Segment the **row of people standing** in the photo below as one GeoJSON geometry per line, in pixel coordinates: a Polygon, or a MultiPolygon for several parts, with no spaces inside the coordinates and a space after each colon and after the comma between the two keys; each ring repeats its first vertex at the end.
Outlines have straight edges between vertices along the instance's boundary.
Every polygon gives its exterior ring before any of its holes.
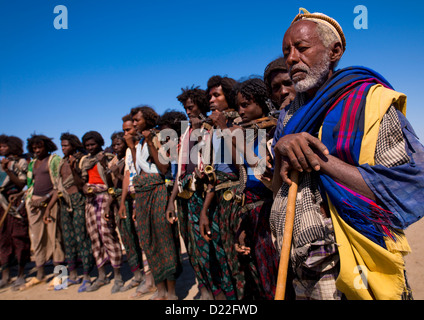
{"type": "MultiPolygon", "coordinates": [[[[135,297],[158,290],[154,297],[176,299],[175,282],[181,272],[180,244],[178,234],[182,235],[204,299],[240,299],[244,297],[272,298],[275,281],[269,281],[275,276],[276,258],[267,224],[271,200],[270,191],[258,180],[251,186],[249,178],[245,189],[240,188],[239,169],[230,162],[213,165],[216,179],[206,184],[205,164],[181,161],[181,157],[187,156],[196,144],[191,143],[190,134],[196,127],[206,131],[202,121],[212,111],[209,118],[215,126],[222,129],[234,127],[233,121],[241,115],[241,122],[249,122],[268,115],[271,101],[268,97],[273,90],[278,103],[288,98],[271,83],[278,74],[287,73],[280,58],[267,68],[265,76],[269,84],[268,89],[261,79],[253,79],[236,85],[236,81],[227,77],[213,76],[208,83],[208,89],[187,88],[177,97],[184,107],[189,118],[186,132],[181,133],[181,121],[188,119],[181,112],[171,111],[161,117],[149,106],[135,107],[123,118],[122,131],[111,136],[114,154],[103,151],[104,141],[100,133],[91,130],[82,137],[82,142],[74,134],[62,133],[61,140],[63,159],[54,153],[57,148],[50,137],[35,135],[28,139],[28,151],[35,156],[29,163],[22,159],[22,141],[16,141],[15,137],[5,136],[1,143],[4,147],[2,165],[10,185],[15,184],[15,189],[5,194],[5,204],[13,193],[10,204],[15,204],[5,212],[21,212],[29,226],[25,249],[25,258],[20,258],[22,267],[29,261],[30,242],[38,274],[28,282],[23,281],[23,269],[13,286],[24,290],[45,281],[45,263],[51,258],[55,266],[66,263],[69,273],[67,284],[80,284],[79,291],[95,291],[110,281],[106,275],[105,265],[108,261],[114,269],[114,283],[112,293],[137,287],[135,297]],[[178,159],[165,165],[160,160],[160,144],[154,131],[166,128],[176,129],[180,138],[178,159]],[[239,238],[264,244],[256,238],[264,236],[265,231],[265,251],[251,250],[258,253],[258,261],[252,261],[254,254],[243,254],[241,249],[235,250],[239,238]],[[122,257],[121,242],[124,246],[134,277],[126,287],[121,275],[122,257]],[[184,198],[182,191],[198,174],[197,190],[192,197],[184,198]],[[245,205],[223,198],[228,192],[246,195],[245,205]],[[89,275],[95,265],[99,276],[92,284],[89,275]],[[77,270],[78,259],[82,261],[83,277],[78,279],[77,270]],[[143,252],[151,272],[144,274],[143,252]],[[254,104],[256,109],[250,112],[246,100],[254,104]],[[245,219],[256,212],[256,221],[245,219]],[[25,204],[26,209],[17,207],[20,200],[25,204]],[[26,183],[28,188],[25,193],[19,192],[26,183]],[[260,259],[269,260],[269,263],[257,263],[260,259]],[[12,151],[16,143],[21,151],[12,151]],[[12,161],[19,158],[20,167],[12,161]],[[256,196],[251,191],[261,190],[256,196]],[[261,272],[269,267],[270,273],[261,272]]],[[[2,260],[3,271],[2,286],[9,280],[8,265],[14,252],[8,251],[9,255],[2,260]]],[[[222,143],[215,152],[227,147],[222,143]]],[[[8,238],[5,233],[2,237],[2,244],[8,238]]]]}
{"type": "MultiPolygon", "coordinates": [[[[181,131],[177,156],[161,146],[154,131],[158,116],[151,107],[144,106],[131,110],[131,119],[140,137],[129,129],[124,137],[129,149],[125,162],[133,168],[122,183],[122,192],[134,193],[135,205],[132,213],[135,218],[132,234],[146,255],[153,277],[137,286],[136,293],[142,295],[155,283],[158,289],[154,299],[174,299],[175,282],[180,272],[177,223],[204,299],[272,299],[275,292],[276,264],[284,238],[289,189],[293,182],[291,172],[298,171],[300,175],[296,200],[288,274],[288,295],[294,294],[297,299],[412,299],[406,275],[404,256],[411,251],[403,230],[423,217],[422,193],[424,149],[406,118],[406,96],[394,90],[390,83],[375,71],[364,67],[336,69],[346,49],[346,38],[340,25],[336,20],[321,13],[310,13],[302,7],[284,35],[282,64],[287,66],[288,72],[278,72],[274,61],[265,69],[264,82],[254,78],[240,83],[226,77],[215,76],[209,79],[205,92],[198,88],[184,89],[179,97],[189,117],[190,126],[181,131]],[[258,158],[262,141],[272,137],[268,152],[258,158]],[[273,133],[275,109],[282,107],[273,133]],[[237,143],[237,132],[242,132],[245,143],[237,143]],[[277,102],[276,108],[269,102],[268,97],[277,102]],[[284,86],[285,81],[292,81],[294,85],[284,86]],[[263,135],[257,128],[264,128],[267,134],[263,135]],[[366,285],[357,284],[366,277],[366,285]],[[240,153],[245,161],[237,162],[240,153]],[[207,117],[208,107],[213,112],[207,117]]],[[[82,140],[89,154],[79,165],[85,186],[84,197],[90,197],[85,206],[86,220],[96,224],[97,229],[85,223],[91,240],[117,240],[108,222],[114,222],[108,204],[118,188],[106,193],[104,172],[112,169],[106,166],[107,158],[92,135],[92,143],[82,140]]],[[[29,221],[40,222],[39,211],[49,212],[46,219],[56,236],[59,231],[53,203],[55,182],[47,179],[48,169],[60,166],[58,157],[43,158],[39,144],[30,144],[30,148],[38,158],[29,164],[28,188],[29,221]],[[33,187],[32,182],[45,181],[47,187],[33,187]]],[[[3,195],[17,193],[25,183],[25,163],[18,158],[16,148],[0,143],[3,155],[9,157],[1,164],[8,175],[2,177],[3,195]]],[[[91,245],[100,277],[86,289],[93,290],[106,283],[100,272],[106,256],[115,268],[115,288],[123,288],[118,267],[123,258],[112,243],[107,245],[91,245]]],[[[50,252],[55,262],[64,258],[52,236],[49,248],[34,248],[34,252],[50,252]]],[[[14,247],[21,268],[28,255],[24,231],[21,244],[14,247]]],[[[20,204],[11,211],[3,196],[2,207],[17,219],[25,214],[20,204]]],[[[2,236],[1,251],[2,265],[10,253],[9,238],[2,236]]],[[[129,196],[122,196],[118,212],[119,217],[128,217],[131,209],[123,203],[129,196]]],[[[178,142],[166,133],[163,146],[178,142]]],[[[25,228],[8,228],[17,235],[25,228]]],[[[169,126],[179,122],[177,117],[169,126]]]]}
{"type": "Polygon", "coordinates": [[[265,170],[254,172],[260,161],[270,169],[271,163],[269,149],[260,159],[258,132],[259,127],[264,129],[266,134],[262,137],[264,144],[272,138],[275,127],[277,114],[282,104],[295,95],[290,80],[287,89],[284,80],[271,86],[277,75],[288,74],[281,59],[276,59],[266,69],[264,78],[268,86],[260,79],[254,78],[238,83],[231,78],[216,76],[209,79],[206,91],[197,88],[184,90],[178,98],[185,108],[190,120],[191,126],[182,134],[180,142],[178,168],[174,186],[166,212],[169,222],[178,221],[185,244],[200,287],[202,299],[230,300],[241,299],[273,299],[277,280],[278,258],[272,239],[269,224],[269,216],[272,203],[271,180],[271,172],[265,170]],[[252,163],[247,161],[249,152],[258,157],[257,161],[252,163]],[[246,129],[252,129],[255,139],[249,140],[246,129]],[[241,134],[241,140],[237,139],[237,129],[241,134]],[[243,162],[236,161],[239,153],[243,162]],[[212,112],[205,122],[209,108],[212,112]]]}

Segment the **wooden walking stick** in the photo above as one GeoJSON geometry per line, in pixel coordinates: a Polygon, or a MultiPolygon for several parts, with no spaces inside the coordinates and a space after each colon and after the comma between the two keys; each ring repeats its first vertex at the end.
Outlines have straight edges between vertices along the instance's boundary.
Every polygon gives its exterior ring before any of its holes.
{"type": "Polygon", "coordinates": [[[278,274],[275,297],[275,300],[284,300],[285,296],[286,286],[287,277],[290,254],[292,239],[294,219],[295,215],[295,211],[296,199],[298,187],[298,171],[293,170],[290,177],[292,184],[289,189],[288,196],[288,200],[287,204],[282,246],[280,254],[280,258],[278,274]]]}
{"type": "Polygon", "coordinates": [[[9,200],[8,198],[9,203],[7,208],[3,216],[0,221],[0,228],[2,227],[5,220],[7,216],[7,215],[11,209],[13,203],[20,195],[24,193],[23,191],[19,192],[19,193],[9,196],[9,200]],[[13,201],[10,200],[12,196],[16,197],[15,200],[13,201]]]}
{"type": "Polygon", "coordinates": [[[0,224],[0,228],[2,227],[5,220],[9,211],[10,211],[12,204],[12,202],[9,202],[9,204],[5,212],[4,213],[3,217],[1,219],[0,224]]]}

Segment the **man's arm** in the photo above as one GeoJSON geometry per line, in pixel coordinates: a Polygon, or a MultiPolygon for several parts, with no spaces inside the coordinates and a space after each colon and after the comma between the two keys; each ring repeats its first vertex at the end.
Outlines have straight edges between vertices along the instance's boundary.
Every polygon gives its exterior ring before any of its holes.
{"type": "Polygon", "coordinates": [[[177,179],[175,179],[172,192],[169,198],[167,207],[166,212],[166,217],[168,221],[172,224],[178,220],[178,219],[175,215],[175,207],[174,202],[178,194],[178,184],[177,179]]]}
{"type": "Polygon", "coordinates": [[[127,145],[127,146],[130,150],[133,162],[135,167],[136,167],[136,145],[134,141],[134,136],[130,134],[126,134],[124,137],[126,141],[127,145]]]}
{"type": "Polygon", "coordinates": [[[153,160],[156,166],[160,172],[161,174],[165,175],[167,171],[169,166],[169,162],[165,164],[162,163],[159,159],[159,155],[158,150],[155,146],[153,142],[153,138],[152,133],[148,130],[144,131],[143,130],[143,134],[148,147],[149,153],[153,160]]]}
{"type": "Polygon", "coordinates": [[[4,158],[1,163],[2,169],[7,173],[9,177],[11,182],[14,184],[21,190],[25,187],[26,183],[26,180],[21,180],[13,171],[9,169],[9,160],[6,158],[4,158]]]}
{"type": "Polygon", "coordinates": [[[200,213],[199,222],[199,226],[201,234],[204,239],[209,242],[212,238],[210,227],[209,212],[209,208],[211,204],[215,197],[215,185],[211,184],[208,184],[208,189],[207,187],[206,195],[202,209],[200,213]]]}
{"type": "MultiPolygon", "coordinates": [[[[79,190],[83,190],[82,189],[86,181],[82,178],[81,173],[77,168],[78,162],[75,156],[70,155],[72,156],[69,156],[69,163],[75,184],[79,190]]],[[[83,161],[81,158],[80,161],[83,161]]]]}
{"type": "Polygon", "coordinates": [[[292,181],[290,180],[289,175],[291,170],[296,170],[300,172],[307,171],[305,172],[320,171],[329,176],[337,182],[366,197],[374,201],[377,200],[375,196],[362,177],[362,175],[356,167],[346,163],[336,157],[329,155],[329,152],[325,145],[318,139],[307,133],[300,133],[283,136],[277,143],[274,150],[276,154],[276,161],[280,162],[276,166],[275,174],[280,174],[282,182],[291,185],[292,181]]]}
{"type": "Polygon", "coordinates": [[[121,219],[126,219],[127,215],[125,203],[128,193],[129,183],[130,173],[127,169],[124,174],[122,189],[121,199],[120,206],[118,213],[121,219]]]}

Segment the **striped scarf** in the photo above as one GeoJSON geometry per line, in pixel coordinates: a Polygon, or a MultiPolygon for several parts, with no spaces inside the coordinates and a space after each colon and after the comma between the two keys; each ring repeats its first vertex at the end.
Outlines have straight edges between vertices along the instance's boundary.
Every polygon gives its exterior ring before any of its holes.
{"type": "MultiPolygon", "coordinates": [[[[362,67],[352,67],[337,71],[329,81],[320,89],[312,100],[302,106],[288,122],[284,129],[284,135],[302,132],[307,132],[316,136],[322,124],[322,140],[332,155],[354,166],[358,166],[361,144],[364,131],[364,119],[367,94],[371,87],[380,84],[387,88],[392,89],[391,85],[379,74],[369,69],[362,67]]],[[[341,218],[356,230],[374,242],[385,248],[384,236],[389,236],[394,239],[395,227],[398,223],[397,217],[370,200],[337,183],[330,177],[321,173],[319,179],[320,185],[336,208],[341,218]]]]}

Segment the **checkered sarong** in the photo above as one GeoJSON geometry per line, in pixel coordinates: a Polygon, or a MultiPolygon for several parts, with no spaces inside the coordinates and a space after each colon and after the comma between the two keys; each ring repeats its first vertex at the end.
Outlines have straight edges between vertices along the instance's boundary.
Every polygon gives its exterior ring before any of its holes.
{"type": "Polygon", "coordinates": [[[87,196],[86,209],[86,220],[87,228],[91,241],[93,254],[97,267],[101,267],[109,260],[113,268],[122,266],[122,253],[119,239],[116,230],[116,226],[113,218],[110,218],[108,222],[104,217],[104,212],[110,205],[111,196],[106,192],[107,188],[103,185],[88,185],[94,188],[95,194],[91,196],[87,196]]]}

